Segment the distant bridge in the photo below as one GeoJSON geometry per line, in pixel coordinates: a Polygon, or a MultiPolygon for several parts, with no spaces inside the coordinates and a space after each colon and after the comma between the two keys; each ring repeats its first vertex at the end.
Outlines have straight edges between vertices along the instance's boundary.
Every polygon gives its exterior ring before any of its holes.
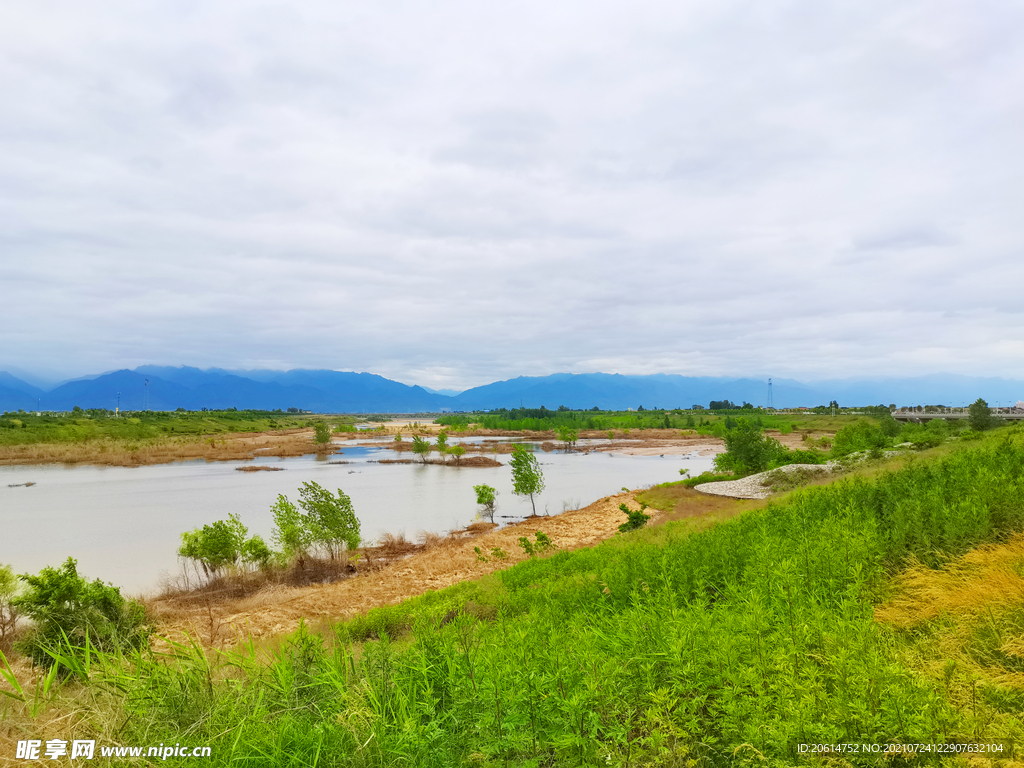
{"type": "MultiPolygon", "coordinates": [[[[961,410],[948,412],[932,413],[905,411],[898,411],[892,412],[893,418],[899,421],[910,422],[923,422],[938,419],[952,420],[969,418],[969,414],[961,410]]],[[[1007,411],[1003,412],[991,412],[992,417],[1007,420],[1024,420],[1024,411],[1007,411]]]]}

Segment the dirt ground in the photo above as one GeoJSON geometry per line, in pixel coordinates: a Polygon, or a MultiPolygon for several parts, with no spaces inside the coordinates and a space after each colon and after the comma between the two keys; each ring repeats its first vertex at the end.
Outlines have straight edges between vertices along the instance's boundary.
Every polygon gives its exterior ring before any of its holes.
{"type": "MultiPolygon", "coordinates": [[[[376,570],[335,583],[300,587],[269,586],[254,595],[236,599],[205,599],[197,595],[185,599],[160,598],[147,601],[158,618],[158,632],[172,639],[185,632],[207,645],[221,647],[234,644],[240,636],[267,637],[296,630],[300,619],[310,621],[338,619],[358,614],[377,606],[395,604],[407,598],[508,567],[528,557],[518,543],[519,536],[533,536],[539,529],[549,536],[560,550],[590,546],[616,534],[619,525],[626,520],[618,505],[626,502],[631,509],[639,509],[635,491],[607,497],[581,509],[552,516],[542,516],[483,533],[459,532],[431,546],[376,570]],[[474,546],[489,554],[495,546],[508,553],[508,559],[479,562],[474,546]]],[[[663,514],[649,508],[655,524],[663,514]]],[[[477,529],[489,527],[476,524],[477,529]]]]}

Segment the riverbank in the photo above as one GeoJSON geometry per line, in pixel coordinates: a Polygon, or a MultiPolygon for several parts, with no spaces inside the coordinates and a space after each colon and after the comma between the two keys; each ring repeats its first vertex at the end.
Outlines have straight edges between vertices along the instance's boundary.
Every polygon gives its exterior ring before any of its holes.
{"type": "MultiPolygon", "coordinates": [[[[270,585],[256,594],[242,598],[198,592],[148,599],[147,604],[157,620],[158,632],[175,640],[187,635],[213,647],[229,647],[245,636],[264,638],[293,631],[302,619],[314,625],[353,616],[381,606],[393,605],[411,597],[504,570],[530,558],[518,542],[521,536],[535,541],[538,530],[548,536],[560,552],[593,546],[618,534],[618,527],[627,519],[618,506],[625,503],[633,511],[641,507],[635,498],[643,491],[629,491],[603,498],[585,507],[550,516],[537,516],[496,529],[479,523],[445,537],[427,537],[428,543],[409,547],[409,554],[337,583],[295,587],[270,585]]],[[[650,525],[682,518],[726,519],[755,505],[724,498],[697,497],[691,509],[685,504],[678,505],[670,515],[649,507],[646,512],[653,515],[650,525]]]]}

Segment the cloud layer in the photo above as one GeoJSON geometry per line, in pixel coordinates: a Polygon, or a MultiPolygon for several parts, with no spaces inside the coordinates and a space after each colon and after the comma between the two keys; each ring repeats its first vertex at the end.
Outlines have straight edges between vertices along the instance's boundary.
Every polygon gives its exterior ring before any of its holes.
{"type": "Polygon", "coordinates": [[[470,3],[300,4],[122,2],[60,9],[14,0],[0,9],[0,287],[0,364],[60,376],[148,363],[251,368],[315,367],[372,371],[401,381],[461,389],[508,376],[568,371],[792,376],[806,379],[950,372],[1024,377],[1020,178],[1024,177],[1024,50],[1014,41],[1024,9],[994,2],[866,2],[835,9],[811,2],[470,3]]]}

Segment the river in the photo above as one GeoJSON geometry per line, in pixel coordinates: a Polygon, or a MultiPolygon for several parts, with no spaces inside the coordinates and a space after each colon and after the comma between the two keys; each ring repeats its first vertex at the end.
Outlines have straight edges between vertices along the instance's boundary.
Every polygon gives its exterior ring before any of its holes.
{"type": "MultiPolygon", "coordinates": [[[[236,513],[249,530],[270,542],[272,523],[270,508],[280,493],[297,502],[299,486],[308,480],[332,490],[341,489],[351,497],[365,540],[375,540],[385,532],[404,533],[412,540],[420,530],[444,532],[466,526],[478,514],[472,485],[487,484],[498,489],[497,516],[523,517],[530,513],[530,499],[513,496],[508,454],[495,454],[502,467],[470,468],[415,464],[381,465],[376,459],[398,457],[396,453],[367,443],[343,445],[341,452],[327,457],[268,458],[250,462],[181,462],[132,468],[52,465],[0,466],[0,563],[12,566],[17,573],[36,573],[45,565],[59,565],[70,555],[78,560],[79,574],[113,583],[131,594],[154,591],[164,575],[178,573],[176,551],[181,533],[236,513]],[[235,468],[253,464],[282,467],[285,471],[239,472],[235,468]]],[[[694,475],[711,467],[712,459],[689,456],[634,456],[600,452],[582,453],[537,453],[547,488],[537,498],[537,513],[559,514],[566,507],[583,506],[626,487],[632,489],[679,479],[679,468],[688,467],[694,475]]]]}

